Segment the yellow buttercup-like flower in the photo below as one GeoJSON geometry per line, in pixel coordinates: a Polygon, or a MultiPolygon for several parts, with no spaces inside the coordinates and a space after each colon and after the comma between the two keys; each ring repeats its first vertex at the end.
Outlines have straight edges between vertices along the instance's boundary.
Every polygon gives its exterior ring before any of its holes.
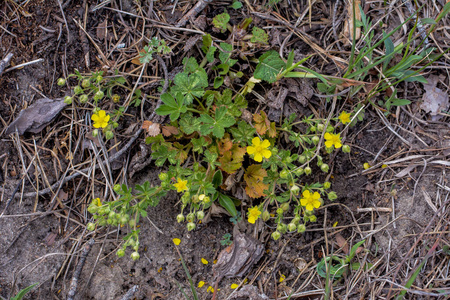
{"type": "Polygon", "coordinates": [[[320,198],[320,194],[317,192],[312,193],[308,190],[305,190],[302,194],[303,198],[301,198],[301,205],[304,206],[305,206],[306,210],[311,211],[315,208],[319,208],[321,204],[320,198]]]}
{"type": "Polygon", "coordinates": [[[101,110],[91,116],[92,121],[94,121],[93,127],[96,128],[103,128],[107,127],[108,123],[110,119],[110,115],[106,115],[106,112],[103,110],[101,110]]]}
{"type": "Polygon", "coordinates": [[[181,240],[177,238],[173,238],[173,243],[178,246],[179,244],[180,246],[181,240]]]}
{"type": "Polygon", "coordinates": [[[342,143],[340,137],[340,133],[336,134],[328,133],[329,132],[325,133],[324,137],[326,141],[325,140],[325,145],[327,148],[331,148],[333,146],[336,148],[340,148],[342,147],[342,143]]]}
{"type": "Polygon", "coordinates": [[[249,208],[248,213],[248,221],[249,223],[254,224],[261,214],[261,212],[256,205],[255,207],[249,208]]]}
{"type": "Polygon", "coordinates": [[[342,122],[342,124],[346,125],[344,124],[349,123],[351,122],[351,113],[348,113],[344,111],[341,111],[343,112],[339,115],[338,119],[342,122]]]}
{"type": "Polygon", "coordinates": [[[177,178],[177,183],[173,184],[174,186],[177,190],[177,192],[181,192],[187,190],[188,190],[187,183],[188,181],[187,180],[183,180],[179,178],[177,178]]]}
{"type": "Polygon", "coordinates": [[[252,146],[248,146],[247,149],[247,153],[251,155],[254,154],[254,160],[258,162],[261,162],[263,157],[267,158],[271,158],[272,152],[266,148],[270,147],[270,142],[267,140],[261,141],[259,137],[256,137],[252,139],[252,146]]]}

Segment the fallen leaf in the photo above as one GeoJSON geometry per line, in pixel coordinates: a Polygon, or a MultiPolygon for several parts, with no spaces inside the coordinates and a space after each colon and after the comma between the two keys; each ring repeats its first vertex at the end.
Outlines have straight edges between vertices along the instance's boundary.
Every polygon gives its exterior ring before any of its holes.
{"type": "Polygon", "coordinates": [[[147,131],[148,135],[153,137],[156,136],[161,133],[161,131],[160,124],[156,123],[151,122],[153,121],[146,120],[143,122],[142,129],[143,129],[147,131]]]}
{"type": "Polygon", "coordinates": [[[57,99],[41,98],[33,104],[27,108],[22,110],[17,117],[8,127],[5,133],[7,135],[13,133],[17,130],[20,135],[22,135],[26,132],[38,133],[44,129],[59,113],[63,109],[68,105],[65,104],[63,99],[57,99]]]}
{"type": "Polygon", "coordinates": [[[346,240],[341,234],[337,233],[335,236],[336,243],[338,244],[339,248],[342,248],[342,250],[347,256],[349,253],[349,246],[346,240]]]}
{"type": "Polygon", "coordinates": [[[443,117],[437,114],[442,110],[447,110],[449,103],[449,94],[436,87],[439,80],[437,76],[431,76],[427,79],[429,84],[424,84],[425,93],[422,98],[423,102],[421,103],[420,108],[431,115],[433,121],[436,121],[443,117]]]}
{"type": "Polygon", "coordinates": [[[270,126],[270,122],[265,112],[261,110],[259,114],[253,114],[254,126],[259,135],[264,135],[269,128],[270,126]]]}
{"type": "Polygon", "coordinates": [[[104,20],[104,21],[97,26],[96,30],[96,34],[99,40],[104,40],[104,39],[106,35],[107,23],[107,19],[104,20]]]}
{"type": "Polygon", "coordinates": [[[162,131],[162,134],[167,137],[173,135],[177,135],[179,133],[178,128],[177,128],[173,126],[163,126],[161,127],[162,131]]]}
{"type": "Polygon", "coordinates": [[[265,196],[264,190],[268,189],[268,185],[263,183],[263,179],[267,176],[267,170],[263,169],[261,165],[250,165],[246,170],[244,175],[244,179],[247,185],[245,189],[248,196],[252,198],[257,198],[265,196]]]}

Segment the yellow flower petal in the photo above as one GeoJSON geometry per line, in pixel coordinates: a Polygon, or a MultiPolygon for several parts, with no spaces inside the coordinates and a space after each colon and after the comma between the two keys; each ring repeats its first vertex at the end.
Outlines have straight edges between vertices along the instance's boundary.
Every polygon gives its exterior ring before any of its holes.
{"type": "Polygon", "coordinates": [[[236,289],[239,285],[234,283],[232,284],[231,285],[231,289],[236,289]]]}
{"type": "Polygon", "coordinates": [[[256,153],[254,157],[254,160],[258,162],[262,162],[262,154],[260,153],[256,153]]]}
{"type": "Polygon", "coordinates": [[[207,293],[208,292],[214,293],[214,288],[211,286],[210,285],[207,289],[207,293]]]}
{"type": "Polygon", "coordinates": [[[206,265],[209,263],[205,258],[201,258],[201,262],[206,265]]]}
{"type": "Polygon", "coordinates": [[[198,284],[198,287],[201,288],[204,286],[205,282],[204,281],[200,281],[198,284]]]}
{"type": "Polygon", "coordinates": [[[252,146],[248,146],[247,149],[247,153],[250,154],[254,154],[256,152],[256,148],[252,146]]]}
{"type": "Polygon", "coordinates": [[[267,157],[267,159],[271,157],[272,153],[270,150],[264,149],[266,150],[262,150],[262,154],[266,159],[267,157]]]}
{"type": "Polygon", "coordinates": [[[91,117],[91,120],[95,122],[98,121],[99,117],[97,114],[93,114],[91,117]]]}
{"type": "Polygon", "coordinates": [[[267,139],[265,140],[261,143],[261,146],[264,148],[268,148],[270,145],[269,139],[268,141],[267,139]]]}
{"type": "Polygon", "coordinates": [[[178,246],[181,242],[181,240],[177,238],[174,238],[173,241],[174,244],[178,246]]]}
{"type": "Polygon", "coordinates": [[[258,137],[256,137],[252,139],[252,143],[255,147],[260,146],[261,142],[260,138],[258,137]]]}
{"type": "Polygon", "coordinates": [[[279,281],[280,283],[284,281],[286,277],[285,275],[281,274],[279,281]]]}

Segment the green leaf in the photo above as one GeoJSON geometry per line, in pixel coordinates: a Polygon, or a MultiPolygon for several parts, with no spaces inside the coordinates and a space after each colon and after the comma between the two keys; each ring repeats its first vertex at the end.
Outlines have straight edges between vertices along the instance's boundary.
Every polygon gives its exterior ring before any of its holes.
{"type": "Polygon", "coordinates": [[[277,76],[282,70],[285,66],[284,61],[280,57],[277,51],[271,50],[262,55],[259,59],[259,63],[256,68],[254,75],[255,78],[267,81],[269,83],[273,83],[277,80],[277,76]]]}
{"type": "Polygon", "coordinates": [[[254,26],[252,30],[252,35],[251,42],[254,43],[268,44],[268,40],[269,36],[268,35],[264,30],[254,26]]]}
{"type": "Polygon", "coordinates": [[[222,171],[218,170],[219,171],[216,171],[214,175],[212,181],[212,183],[216,189],[218,187],[223,184],[223,178],[222,171]]]}
{"type": "Polygon", "coordinates": [[[234,9],[238,9],[242,8],[243,4],[239,1],[234,1],[232,5],[230,7],[234,9]]]}
{"type": "Polygon", "coordinates": [[[16,295],[9,300],[21,300],[25,295],[27,293],[33,288],[40,283],[35,283],[19,291],[16,295]]]}
{"type": "Polygon", "coordinates": [[[229,197],[221,193],[219,193],[219,198],[218,196],[219,202],[219,204],[223,207],[229,212],[232,217],[236,217],[237,215],[237,211],[234,203],[232,199],[229,197]]]}
{"type": "Polygon", "coordinates": [[[361,241],[357,243],[352,247],[348,256],[347,256],[345,261],[347,262],[347,263],[351,261],[355,255],[358,248],[359,247],[366,241],[364,240],[361,241]]]}
{"type": "Polygon", "coordinates": [[[254,136],[256,132],[255,128],[254,128],[246,122],[244,121],[239,121],[238,126],[230,129],[231,133],[232,134],[234,139],[242,144],[247,145],[251,143],[251,140],[254,136]]]}
{"type": "Polygon", "coordinates": [[[198,71],[196,73],[189,75],[185,72],[179,73],[175,76],[174,81],[175,86],[172,87],[171,92],[176,93],[181,93],[184,97],[184,102],[187,106],[193,102],[194,97],[202,97],[205,92],[205,89],[208,85],[207,76],[205,71],[203,69],[203,73],[198,71]]]}
{"type": "Polygon", "coordinates": [[[433,25],[437,24],[435,20],[431,18],[424,18],[420,19],[420,20],[423,25],[428,24],[433,24],[433,25]]]}
{"type": "Polygon", "coordinates": [[[217,164],[218,153],[214,152],[211,152],[208,148],[205,152],[205,162],[209,163],[210,167],[213,169],[215,169],[215,167],[217,164]]]}
{"type": "Polygon", "coordinates": [[[212,46],[211,46],[206,54],[206,58],[209,63],[213,62],[214,60],[214,54],[217,49],[216,47],[212,46]]]}
{"type": "Polygon", "coordinates": [[[164,104],[159,107],[154,111],[159,115],[170,115],[171,122],[172,121],[174,121],[178,119],[180,115],[180,113],[183,113],[187,111],[187,109],[183,104],[181,97],[177,95],[177,99],[175,101],[175,99],[172,95],[168,93],[163,93],[165,94],[161,95],[161,100],[164,104]]]}
{"type": "Polygon", "coordinates": [[[343,260],[336,256],[327,256],[322,259],[317,265],[316,270],[319,276],[323,278],[327,278],[327,274],[328,274],[332,275],[335,279],[339,279],[343,275],[347,268],[345,265],[343,260]],[[331,263],[328,264],[329,260],[331,263]],[[327,271],[328,268],[328,273],[327,271]]]}
{"type": "Polygon", "coordinates": [[[184,70],[187,72],[192,73],[194,73],[199,67],[197,60],[193,57],[188,57],[190,58],[185,57],[183,60],[183,65],[185,66],[184,70]]]}
{"type": "Polygon", "coordinates": [[[210,47],[212,47],[213,42],[212,38],[210,34],[207,34],[202,37],[202,43],[203,45],[201,49],[206,55],[209,51],[210,47]]]}
{"type": "Polygon", "coordinates": [[[227,25],[230,20],[230,16],[228,13],[224,12],[224,13],[217,15],[213,18],[213,25],[221,30],[221,32],[225,32],[227,29],[227,25]]]}
{"type": "MultiPolygon", "coordinates": [[[[384,42],[385,46],[385,55],[387,56],[394,52],[395,47],[390,37],[386,37],[386,34],[383,30],[383,37],[385,37],[386,38],[384,42]]],[[[387,67],[392,58],[392,55],[391,57],[383,62],[383,69],[385,70],[387,67]]]]}
{"type": "Polygon", "coordinates": [[[411,104],[411,101],[406,99],[393,99],[391,103],[391,105],[398,106],[403,106],[411,104]]]}
{"type": "Polygon", "coordinates": [[[220,43],[220,48],[224,51],[220,51],[219,56],[221,63],[226,64],[230,67],[232,67],[237,61],[238,60],[232,59],[231,60],[231,56],[233,51],[233,47],[231,44],[225,43],[220,43]]]}
{"type": "Polygon", "coordinates": [[[213,83],[214,89],[218,89],[221,85],[222,87],[223,81],[224,83],[224,78],[221,76],[219,76],[215,78],[214,81],[214,85],[213,83]]]}
{"type": "Polygon", "coordinates": [[[193,145],[193,151],[202,154],[204,150],[209,144],[204,137],[201,137],[197,139],[192,139],[191,141],[193,145]]]}
{"type": "Polygon", "coordinates": [[[289,53],[286,65],[286,69],[290,68],[293,64],[294,59],[295,55],[293,50],[289,53]]]}
{"type": "Polygon", "coordinates": [[[235,118],[229,115],[226,115],[227,111],[226,107],[224,106],[216,108],[215,119],[208,115],[204,114],[200,115],[200,121],[204,124],[200,126],[200,131],[202,135],[207,135],[212,132],[214,136],[218,138],[222,138],[225,132],[225,128],[227,128],[235,124],[235,118]]]}

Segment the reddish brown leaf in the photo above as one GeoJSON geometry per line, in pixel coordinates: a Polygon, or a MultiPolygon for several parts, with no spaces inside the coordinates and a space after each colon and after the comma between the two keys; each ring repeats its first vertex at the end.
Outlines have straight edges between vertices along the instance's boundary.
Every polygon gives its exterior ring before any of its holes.
{"type": "Polygon", "coordinates": [[[264,111],[260,111],[260,113],[258,114],[253,114],[254,126],[258,134],[262,135],[266,133],[270,126],[270,122],[266,115],[264,111]]]}
{"type": "Polygon", "coordinates": [[[173,135],[177,135],[179,132],[178,128],[177,128],[173,126],[162,126],[162,134],[167,137],[173,135]]]}
{"type": "Polygon", "coordinates": [[[257,198],[265,196],[264,190],[268,189],[268,185],[263,183],[263,179],[267,176],[267,170],[263,169],[261,165],[250,165],[247,169],[244,175],[244,179],[247,185],[245,189],[248,196],[252,198],[257,198]]]}
{"type": "Polygon", "coordinates": [[[143,122],[142,129],[143,129],[147,131],[148,135],[153,137],[161,133],[161,131],[160,124],[156,123],[154,123],[151,121],[146,120],[143,122]]]}

